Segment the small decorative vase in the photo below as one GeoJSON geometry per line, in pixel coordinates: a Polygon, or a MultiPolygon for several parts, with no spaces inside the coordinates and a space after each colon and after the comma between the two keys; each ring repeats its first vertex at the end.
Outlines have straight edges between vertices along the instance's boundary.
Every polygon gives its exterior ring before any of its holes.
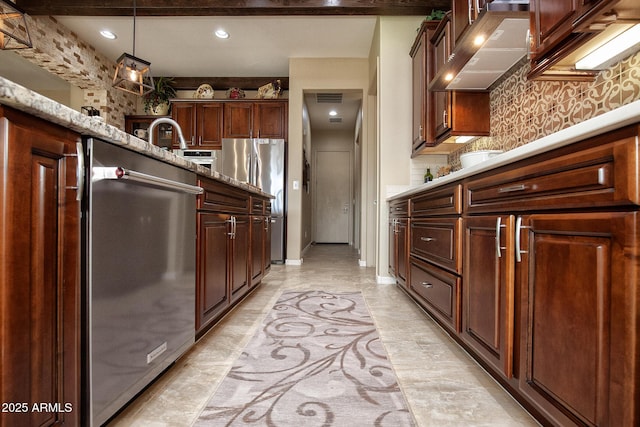
{"type": "Polygon", "coordinates": [[[149,109],[150,114],[155,115],[167,115],[169,111],[169,104],[168,102],[164,102],[155,106],[150,106],[149,109]]]}

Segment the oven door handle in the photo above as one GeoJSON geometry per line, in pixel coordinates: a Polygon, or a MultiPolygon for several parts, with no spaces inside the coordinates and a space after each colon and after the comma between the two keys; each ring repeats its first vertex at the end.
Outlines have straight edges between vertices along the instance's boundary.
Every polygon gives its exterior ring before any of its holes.
{"type": "Polygon", "coordinates": [[[173,191],[184,192],[190,194],[201,194],[205,191],[200,187],[187,184],[131,170],[120,167],[92,167],[92,182],[103,180],[125,180],[142,183],[173,191]]]}

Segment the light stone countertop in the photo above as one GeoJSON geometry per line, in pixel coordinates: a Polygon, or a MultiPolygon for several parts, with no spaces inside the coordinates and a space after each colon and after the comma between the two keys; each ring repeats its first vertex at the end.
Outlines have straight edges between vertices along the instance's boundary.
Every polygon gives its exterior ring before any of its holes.
{"type": "Polygon", "coordinates": [[[408,196],[420,192],[432,189],[477,174],[549,151],[627,126],[640,122],[640,101],[636,101],[570,127],[498,155],[472,167],[464,168],[443,177],[438,178],[431,182],[419,185],[405,191],[395,194],[387,199],[388,201],[408,196]]]}
{"type": "Polygon", "coordinates": [[[0,76],[0,103],[72,130],[84,136],[97,138],[105,141],[146,155],[207,177],[265,197],[274,197],[249,184],[241,182],[175,155],[106,123],[99,118],[87,116],[81,113],[0,76]]]}

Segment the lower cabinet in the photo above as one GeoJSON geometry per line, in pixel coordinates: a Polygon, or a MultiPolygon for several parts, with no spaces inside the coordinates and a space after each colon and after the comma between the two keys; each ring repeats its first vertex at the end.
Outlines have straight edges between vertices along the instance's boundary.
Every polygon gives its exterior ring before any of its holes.
{"type": "Polygon", "coordinates": [[[638,370],[638,320],[637,309],[638,297],[637,212],[530,215],[522,217],[521,238],[521,246],[514,249],[521,252],[521,268],[518,280],[521,291],[520,389],[521,393],[558,425],[632,426],[640,424],[638,370]]]}
{"type": "Polygon", "coordinates": [[[465,279],[462,291],[461,339],[468,345],[475,350],[476,354],[503,376],[510,379],[513,375],[514,350],[518,348],[514,340],[514,313],[516,300],[514,294],[514,253],[513,236],[514,218],[511,214],[504,216],[492,216],[472,217],[464,220],[464,250],[463,254],[465,279]]]}
{"type": "MultiPolygon", "coordinates": [[[[250,214],[250,193],[220,182],[201,177],[198,184],[206,191],[198,199],[197,227],[196,330],[198,336],[202,335],[227,311],[247,294],[252,286],[256,286],[262,279],[266,271],[263,267],[258,276],[253,276],[253,255],[254,223],[250,214]]],[[[270,245],[270,234],[262,234],[260,245],[270,245]]],[[[265,221],[260,218],[260,231],[262,233],[265,221]]]]}
{"type": "Polygon", "coordinates": [[[81,411],[81,350],[80,227],[80,202],[77,197],[78,187],[77,134],[12,109],[0,106],[0,151],[2,162],[2,177],[0,181],[0,232],[3,242],[0,248],[0,399],[1,405],[0,426],[79,426],[81,411]]]}
{"type": "Polygon", "coordinates": [[[632,125],[462,179],[464,204],[461,210],[446,211],[456,204],[441,196],[451,193],[445,185],[410,195],[410,250],[409,293],[499,382],[544,425],[563,426],[640,426],[640,291],[640,259],[639,200],[640,163],[637,143],[640,127],[632,125]],[[462,247],[460,263],[457,257],[456,247],[462,247]],[[461,224],[462,238],[458,240],[457,225],[461,224]],[[438,210],[441,204],[450,208],[438,210]]]}

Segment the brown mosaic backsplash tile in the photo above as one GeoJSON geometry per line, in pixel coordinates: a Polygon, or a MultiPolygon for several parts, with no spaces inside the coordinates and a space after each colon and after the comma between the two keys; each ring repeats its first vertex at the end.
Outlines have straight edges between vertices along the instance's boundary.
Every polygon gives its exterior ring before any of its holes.
{"type": "Polygon", "coordinates": [[[461,149],[449,155],[449,162],[457,170],[460,164],[459,157],[464,152],[487,149],[501,149],[507,151],[571,126],[640,99],[640,51],[625,60],[600,73],[593,82],[528,81],[526,77],[530,66],[525,63],[504,80],[491,93],[491,136],[480,138],[461,149]]]}

